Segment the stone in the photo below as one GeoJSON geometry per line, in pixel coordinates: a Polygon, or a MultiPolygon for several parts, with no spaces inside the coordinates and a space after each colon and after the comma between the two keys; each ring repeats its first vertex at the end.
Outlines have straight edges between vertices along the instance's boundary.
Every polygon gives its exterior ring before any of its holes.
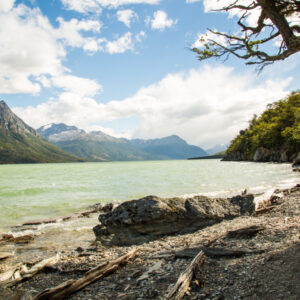
{"type": "Polygon", "coordinates": [[[255,153],[253,159],[256,162],[265,162],[270,161],[271,151],[267,149],[261,147],[259,148],[255,151],[255,153]]]}
{"type": "Polygon", "coordinates": [[[190,233],[202,228],[212,225],[225,219],[231,219],[243,215],[252,215],[255,210],[254,196],[251,194],[241,196],[237,196],[230,198],[210,198],[203,196],[198,196],[187,198],[161,198],[154,196],[148,196],[142,199],[127,201],[121,204],[112,211],[108,213],[99,215],[100,224],[93,228],[97,241],[99,241],[104,245],[116,245],[123,246],[127,245],[140,244],[163,237],[167,235],[190,233]]]}

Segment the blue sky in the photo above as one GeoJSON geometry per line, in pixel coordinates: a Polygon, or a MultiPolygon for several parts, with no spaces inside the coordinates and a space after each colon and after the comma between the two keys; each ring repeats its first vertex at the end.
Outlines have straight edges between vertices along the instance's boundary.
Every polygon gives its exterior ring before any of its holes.
{"type": "Polygon", "coordinates": [[[212,60],[200,63],[189,49],[198,39],[198,34],[206,32],[208,27],[230,32],[237,32],[236,17],[222,13],[208,12],[219,1],[213,0],[70,0],[0,0],[0,95],[14,111],[30,125],[36,128],[52,122],[62,122],[88,130],[100,130],[116,136],[152,138],[178,134],[189,142],[207,148],[220,143],[228,143],[240,129],[244,128],[254,113],[261,113],[268,103],[278,100],[291,91],[299,89],[299,54],[266,68],[259,76],[253,67],[245,66],[244,62],[232,57],[225,62],[212,60]]]}

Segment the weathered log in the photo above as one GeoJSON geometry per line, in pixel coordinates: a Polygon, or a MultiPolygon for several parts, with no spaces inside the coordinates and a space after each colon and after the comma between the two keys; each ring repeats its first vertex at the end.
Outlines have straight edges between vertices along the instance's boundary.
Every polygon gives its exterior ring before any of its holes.
{"type": "Polygon", "coordinates": [[[14,266],[2,273],[0,273],[0,284],[1,284],[5,283],[11,279],[16,271],[19,270],[22,265],[22,264],[18,263],[20,264],[18,264],[14,266]]]}
{"type": "Polygon", "coordinates": [[[181,273],[175,285],[167,295],[167,299],[176,300],[178,300],[182,299],[189,288],[192,279],[194,275],[196,269],[201,267],[200,266],[204,263],[205,257],[204,252],[202,251],[201,250],[184,272],[181,273]]]}
{"type": "Polygon", "coordinates": [[[226,237],[231,238],[251,238],[259,232],[265,229],[265,228],[266,227],[257,225],[253,225],[251,226],[245,227],[230,231],[227,232],[226,237]]]}
{"type": "Polygon", "coordinates": [[[3,260],[14,256],[14,253],[8,252],[0,252],[0,260],[3,260]]]}
{"type": "Polygon", "coordinates": [[[24,280],[25,278],[27,279],[34,276],[36,274],[42,270],[46,267],[51,266],[55,264],[59,261],[60,257],[60,256],[58,253],[56,256],[46,259],[45,259],[38,263],[32,266],[27,273],[26,272],[23,276],[24,280]]]}
{"type": "Polygon", "coordinates": [[[20,282],[28,279],[32,277],[36,274],[43,270],[45,268],[49,266],[51,266],[55,264],[59,261],[60,257],[58,253],[56,256],[42,260],[42,261],[34,265],[28,270],[25,265],[21,265],[21,267],[13,271],[11,277],[10,275],[10,280],[7,285],[12,286],[20,282]],[[21,271],[18,270],[20,269],[21,271]]]}
{"type": "Polygon", "coordinates": [[[174,259],[175,258],[193,258],[199,251],[203,251],[207,257],[240,257],[244,255],[257,254],[263,253],[267,250],[261,249],[256,250],[242,249],[235,249],[219,248],[197,247],[193,248],[184,249],[173,254],[174,259]]]}
{"type": "Polygon", "coordinates": [[[66,297],[82,289],[88,285],[96,281],[105,275],[114,272],[120,265],[125,264],[135,255],[139,248],[136,248],[125,255],[114,260],[107,262],[96,267],[87,272],[85,275],[77,280],[69,280],[53,288],[47,289],[32,299],[35,300],[51,300],[66,299],[66,297]]]}
{"type": "Polygon", "coordinates": [[[269,206],[258,209],[255,211],[255,215],[260,215],[266,213],[279,206],[281,205],[272,205],[274,206],[269,206]]]}

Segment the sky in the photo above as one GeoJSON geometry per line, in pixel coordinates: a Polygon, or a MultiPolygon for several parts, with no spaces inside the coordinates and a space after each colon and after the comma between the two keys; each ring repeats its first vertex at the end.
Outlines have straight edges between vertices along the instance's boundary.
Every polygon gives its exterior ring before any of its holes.
{"type": "MultiPolygon", "coordinates": [[[[21,0],[0,0],[0,99],[5,100],[15,113],[29,125],[35,128],[51,123],[63,123],[76,126],[87,131],[98,130],[117,137],[136,138],[158,138],[174,134],[178,135],[190,143],[207,149],[217,144],[228,144],[240,130],[246,128],[253,114],[260,114],[268,104],[281,99],[291,92],[299,89],[300,75],[300,55],[296,54],[285,60],[266,67],[259,75],[254,66],[246,66],[244,61],[232,57],[225,61],[208,60],[200,63],[190,47],[199,45],[199,36],[211,28],[226,32],[237,32],[236,15],[210,11],[227,0],[21,0]]],[[[247,19],[250,25],[256,23],[255,13],[247,19]]]]}

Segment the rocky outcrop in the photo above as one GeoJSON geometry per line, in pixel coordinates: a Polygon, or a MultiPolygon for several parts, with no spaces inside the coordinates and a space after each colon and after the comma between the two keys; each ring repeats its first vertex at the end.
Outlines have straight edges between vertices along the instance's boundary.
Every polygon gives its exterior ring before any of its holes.
{"type": "Polygon", "coordinates": [[[190,198],[161,198],[154,196],[150,196],[137,200],[128,201],[121,204],[112,211],[106,214],[100,214],[99,219],[101,224],[94,227],[94,232],[98,241],[105,245],[118,245],[122,246],[127,245],[140,244],[169,235],[193,232],[201,228],[212,225],[225,219],[231,219],[243,215],[251,215],[255,212],[254,195],[246,195],[229,198],[218,198],[214,199],[203,196],[197,196],[190,198]]]}
{"type": "Polygon", "coordinates": [[[262,147],[258,147],[260,148],[257,148],[253,156],[248,156],[244,153],[240,151],[234,151],[226,154],[226,155],[223,160],[226,161],[245,161],[264,162],[279,162],[284,163],[291,162],[295,159],[296,155],[295,153],[288,153],[288,151],[280,151],[270,150],[262,147]]]}
{"type": "Polygon", "coordinates": [[[300,172],[300,152],[298,155],[294,160],[292,165],[293,171],[297,171],[300,172]]]}

